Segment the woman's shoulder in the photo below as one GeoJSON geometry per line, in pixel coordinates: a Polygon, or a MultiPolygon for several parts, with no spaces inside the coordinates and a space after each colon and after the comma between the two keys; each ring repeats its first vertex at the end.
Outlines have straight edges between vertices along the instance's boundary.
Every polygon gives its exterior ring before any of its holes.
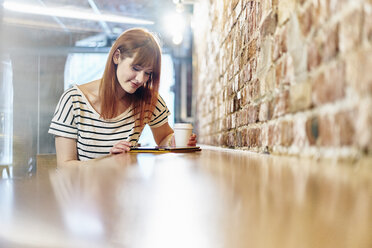
{"type": "Polygon", "coordinates": [[[99,99],[99,90],[100,80],[94,80],[94,81],[80,85],[78,87],[80,90],[88,100],[92,103],[97,102],[99,99]]]}

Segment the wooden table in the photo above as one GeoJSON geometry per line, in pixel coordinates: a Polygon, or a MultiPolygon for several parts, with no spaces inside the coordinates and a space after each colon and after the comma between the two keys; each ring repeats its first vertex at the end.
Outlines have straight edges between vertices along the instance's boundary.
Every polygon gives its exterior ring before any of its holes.
{"type": "Polygon", "coordinates": [[[50,166],[54,158],[38,161],[38,171],[35,175],[21,179],[0,180],[0,247],[131,247],[140,248],[155,247],[216,248],[220,247],[297,248],[331,247],[335,248],[372,247],[372,164],[368,161],[352,165],[336,163],[317,163],[305,159],[273,157],[245,152],[233,152],[220,149],[204,148],[201,152],[182,154],[123,154],[92,161],[86,165],[56,169],[50,166]]]}

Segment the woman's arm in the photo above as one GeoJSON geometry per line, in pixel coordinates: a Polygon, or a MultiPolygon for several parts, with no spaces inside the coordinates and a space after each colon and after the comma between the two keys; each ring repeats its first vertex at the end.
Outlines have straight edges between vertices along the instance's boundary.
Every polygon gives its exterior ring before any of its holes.
{"type": "Polygon", "coordinates": [[[153,135],[155,141],[158,146],[169,146],[172,136],[173,132],[174,133],[173,129],[169,126],[168,122],[159,127],[153,128],[151,126],[151,128],[153,135]]]}
{"type": "MultiPolygon", "coordinates": [[[[158,146],[174,146],[175,144],[173,134],[174,133],[173,129],[169,126],[168,122],[157,128],[151,128],[155,141],[158,146]]],[[[188,146],[196,146],[197,141],[196,136],[195,134],[192,134],[189,139],[188,146]]]]}
{"type": "Polygon", "coordinates": [[[83,163],[77,159],[77,147],[76,140],[74,139],[59,136],[55,136],[55,141],[57,160],[57,166],[70,165],[77,165],[83,163]]]}

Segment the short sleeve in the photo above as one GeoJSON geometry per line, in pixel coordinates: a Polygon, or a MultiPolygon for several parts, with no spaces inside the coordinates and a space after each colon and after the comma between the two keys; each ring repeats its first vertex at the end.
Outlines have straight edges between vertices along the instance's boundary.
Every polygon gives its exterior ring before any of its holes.
{"type": "Polygon", "coordinates": [[[64,92],[61,97],[57,105],[48,133],[58,136],[69,138],[77,139],[77,129],[76,125],[74,121],[73,104],[73,96],[75,92],[76,94],[76,89],[72,88],[64,92]]]}
{"type": "Polygon", "coordinates": [[[158,100],[153,112],[151,119],[148,124],[149,124],[150,127],[153,128],[159,127],[168,122],[168,117],[170,114],[170,113],[164,101],[159,94],[158,99],[158,100]]]}

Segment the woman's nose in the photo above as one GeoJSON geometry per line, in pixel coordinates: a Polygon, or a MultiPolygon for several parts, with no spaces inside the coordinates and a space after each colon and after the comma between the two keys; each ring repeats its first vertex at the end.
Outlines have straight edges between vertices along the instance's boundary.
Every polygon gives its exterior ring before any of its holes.
{"type": "Polygon", "coordinates": [[[136,77],[136,81],[140,83],[144,83],[145,77],[145,72],[143,71],[141,71],[137,73],[136,77]]]}

